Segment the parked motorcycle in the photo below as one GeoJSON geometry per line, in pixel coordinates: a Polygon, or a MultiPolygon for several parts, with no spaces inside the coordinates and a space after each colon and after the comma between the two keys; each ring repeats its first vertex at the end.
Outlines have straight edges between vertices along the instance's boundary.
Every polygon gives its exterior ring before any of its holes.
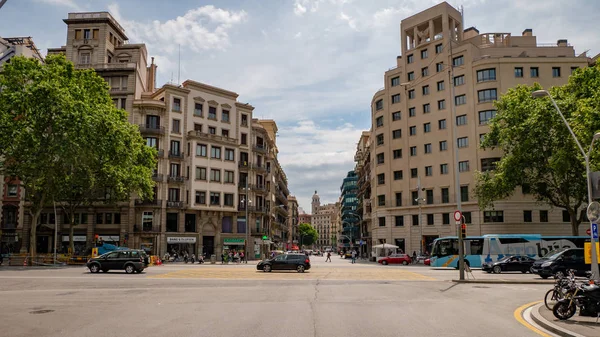
{"type": "Polygon", "coordinates": [[[589,282],[592,284],[582,284],[577,287],[572,297],[559,300],[553,307],[553,313],[555,317],[561,320],[566,320],[572,317],[576,312],[578,306],[580,311],[580,316],[584,316],[599,317],[600,313],[600,287],[592,282],[589,282]]]}

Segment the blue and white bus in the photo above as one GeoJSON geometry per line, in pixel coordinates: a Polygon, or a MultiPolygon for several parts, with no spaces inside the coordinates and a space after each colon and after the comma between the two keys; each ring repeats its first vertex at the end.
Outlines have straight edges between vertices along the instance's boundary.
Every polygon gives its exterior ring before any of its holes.
{"type": "MultiPolygon", "coordinates": [[[[507,255],[526,255],[535,259],[541,258],[549,252],[561,248],[583,248],[586,241],[590,237],[568,236],[542,236],[538,234],[490,234],[477,237],[467,237],[464,239],[465,243],[465,254],[466,260],[470,267],[475,268],[480,268],[483,262],[493,262],[507,255]]],[[[457,268],[458,260],[458,238],[456,236],[439,238],[433,241],[430,262],[431,267],[448,267],[457,268]]]]}

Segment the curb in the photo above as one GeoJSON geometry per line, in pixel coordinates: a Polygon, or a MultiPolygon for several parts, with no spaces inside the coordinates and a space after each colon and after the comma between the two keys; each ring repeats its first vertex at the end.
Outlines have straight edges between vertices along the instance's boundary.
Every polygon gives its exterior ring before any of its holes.
{"type": "Polygon", "coordinates": [[[534,306],[531,310],[531,317],[533,321],[541,327],[557,335],[564,337],[586,337],[583,335],[581,335],[558,326],[549,321],[542,317],[542,316],[539,312],[540,308],[544,308],[544,303],[541,303],[534,306]]]}
{"type": "Polygon", "coordinates": [[[476,280],[461,280],[453,279],[452,282],[459,283],[492,284],[554,284],[554,280],[506,280],[498,279],[492,280],[488,279],[476,280]]]}

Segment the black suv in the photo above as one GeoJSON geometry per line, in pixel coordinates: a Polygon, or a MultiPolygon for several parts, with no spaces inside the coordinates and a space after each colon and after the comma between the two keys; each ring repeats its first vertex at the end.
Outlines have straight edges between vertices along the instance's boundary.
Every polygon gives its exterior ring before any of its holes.
{"type": "Polygon", "coordinates": [[[88,259],[87,266],[92,273],[97,273],[101,270],[107,272],[112,269],[121,270],[125,270],[126,273],[131,274],[135,272],[140,273],[145,269],[146,265],[144,256],[137,250],[122,250],[116,251],[109,252],[95,258],[88,259]]]}
{"type": "Polygon", "coordinates": [[[311,266],[309,257],[304,254],[295,254],[282,254],[275,257],[271,259],[263,260],[257,264],[257,270],[262,270],[265,272],[270,272],[273,270],[295,270],[300,273],[310,269],[311,266]]]}
{"type": "Polygon", "coordinates": [[[584,248],[570,248],[559,251],[549,256],[545,256],[545,260],[537,262],[533,267],[536,274],[545,279],[551,276],[567,275],[566,271],[571,269],[575,270],[575,274],[579,276],[585,276],[587,271],[591,269],[589,264],[585,264],[584,253],[584,248]],[[538,262],[542,262],[541,263],[538,268],[538,262]]]}

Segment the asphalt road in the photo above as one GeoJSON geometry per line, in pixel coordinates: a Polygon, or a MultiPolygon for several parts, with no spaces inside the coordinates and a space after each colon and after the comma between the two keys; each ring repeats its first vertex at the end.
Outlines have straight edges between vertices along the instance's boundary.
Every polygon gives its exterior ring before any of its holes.
{"type": "MultiPolygon", "coordinates": [[[[448,281],[457,277],[457,271],[435,270],[420,266],[381,266],[363,263],[353,264],[334,256],[332,263],[325,263],[323,257],[312,257],[313,268],[306,273],[284,272],[263,273],[255,270],[255,265],[171,265],[148,268],[143,274],[127,275],[121,272],[90,274],[83,266],[57,269],[0,268],[0,336],[145,336],[302,336],[512,336],[538,336],[514,319],[513,312],[523,304],[540,300],[549,285],[456,284],[448,281]]],[[[532,275],[502,274],[501,278],[519,278],[532,279],[532,275]]],[[[494,276],[474,270],[474,277],[489,278],[494,276]]]]}

